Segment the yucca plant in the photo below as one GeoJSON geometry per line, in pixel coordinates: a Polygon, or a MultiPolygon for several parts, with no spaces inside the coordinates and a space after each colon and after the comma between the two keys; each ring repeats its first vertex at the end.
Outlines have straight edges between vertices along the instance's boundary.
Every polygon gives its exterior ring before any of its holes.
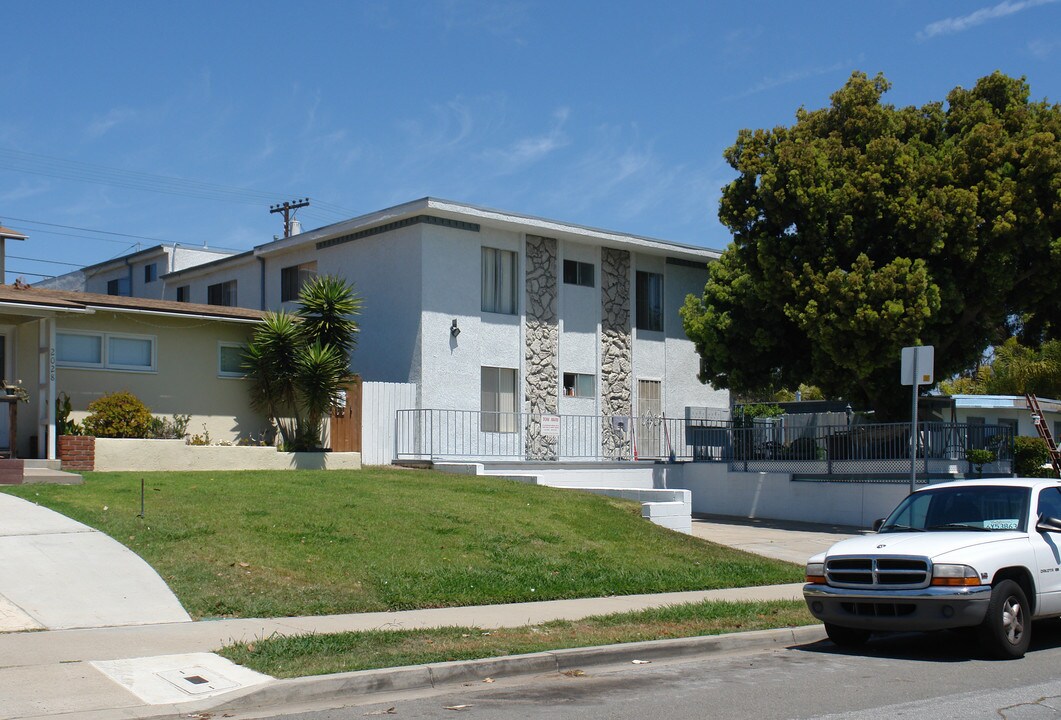
{"type": "Polygon", "coordinates": [[[267,313],[256,329],[243,357],[243,367],[251,381],[251,406],[275,419],[285,447],[292,450],[305,450],[320,447],[324,420],[350,376],[349,353],[354,347],[357,324],[351,317],[361,312],[361,300],[347,281],[330,276],[321,276],[306,284],[300,294],[301,307],[293,314],[283,311],[267,313]]]}

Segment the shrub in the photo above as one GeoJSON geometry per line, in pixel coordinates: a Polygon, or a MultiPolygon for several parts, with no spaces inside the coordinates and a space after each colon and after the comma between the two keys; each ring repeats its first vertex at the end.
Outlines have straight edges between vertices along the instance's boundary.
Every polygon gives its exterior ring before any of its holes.
{"type": "Polygon", "coordinates": [[[995,451],[986,449],[969,449],[966,453],[967,460],[975,467],[977,474],[982,476],[983,465],[993,463],[997,458],[995,451]]]}
{"type": "Polygon", "coordinates": [[[1014,438],[1014,468],[1016,475],[1024,477],[1052,477],[1052,470],[1041,467],[1050,461],[1047,445],[1042,438],[1018,436],[1014,438]]]}
{"type": "Polygon", "coordinates": [[[56,398],[56,426],[58,435],[83,435],[82,427],[70,418],[72,411],[72,407],[70,397],[64,392],[60,392],[56,398]]]}
{"type": "Polygon", "coordinates": [[[146,405],[130,392],[122,391],[102,396],[88,405],[89,414],[85,419],[83,425],[86,434],[106,438],[144,438],[149,436],[153,419],[146,405]]]}
{"type": "Polygon", "coordinates": [[[190,420],[190,415],[173,414],[172,418],[160,417],[152,417],[149,424],[147,437],[153,439],[184,439],[187,433],[187,427],[190,420]]]}

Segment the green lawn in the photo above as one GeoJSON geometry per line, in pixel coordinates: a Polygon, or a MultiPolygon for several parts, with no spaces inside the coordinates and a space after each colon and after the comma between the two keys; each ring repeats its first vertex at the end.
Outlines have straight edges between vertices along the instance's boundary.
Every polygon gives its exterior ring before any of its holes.
{"type": "Polygon", "coordinates": [[[272,617],[466,605],[687,590],[795,582],[802,580],[802,568],[722,547],[660,528],[640,518],[637,504],[571,491],[532,486],[498,479],[385,468],[350,472],[330,471],[116,473],[86,473],[83,486],[35,485],[4,488],[8,492],[43,504],[105,532],[140,554],[161,574],[193,617],[272,617]],[[139,519],[141,477],[146,481],[146,514],[139,519]]]}
{"type": "Polygon", "coordinates": [[[453,627],[424,630],[390,630],[276,637],[228,646],[218,652],[230,660],[275,677],[293,677],[459,660],[468,660],[570,648],[797,626],[817,623],[803,601],[744,602],[708,602],[587,618],[579,621],[555,621],[539,625],[497,629],[486,632],[479,628],[453,627]]]}

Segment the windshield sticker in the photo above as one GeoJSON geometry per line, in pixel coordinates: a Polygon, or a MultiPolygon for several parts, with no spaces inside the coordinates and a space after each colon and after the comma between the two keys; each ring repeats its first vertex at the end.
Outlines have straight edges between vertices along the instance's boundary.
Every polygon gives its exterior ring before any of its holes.
{"type": "Polygon", "coordinates": [[[988,529],[995,530],[1016,530],[1018,527],[1018,519],[993,519],[991,520],[985,520],[983,526],[988,529]]]}

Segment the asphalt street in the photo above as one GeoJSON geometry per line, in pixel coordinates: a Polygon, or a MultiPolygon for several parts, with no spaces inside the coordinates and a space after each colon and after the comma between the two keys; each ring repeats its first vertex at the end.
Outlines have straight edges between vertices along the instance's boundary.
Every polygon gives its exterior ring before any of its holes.
{"type": "Polygon", "coordinates": [[[357,718],[453,719],[457,717],[497,720],[641,720],[649,716],[675,720],[711,718],[754,718],[761,720],[800,718],[859,720],[874,718],[1033,720],[1061,717],[1061,680],[1056,671],[1061,662],[1061,621],[1038,623],[1032,650],[1024,660],[1005,662],[984,660],[972,635],[951,632],[890,637],[873,641],[860,653],[842,653],[826,641],[770,653],[717,656],[691,662],[634,664],[561,675],[538,676],[491,683],[480,682],[442,692],[373,697],[369,703],[338,710],[257,716],[288,720],[353,720],[357,718]]]}

